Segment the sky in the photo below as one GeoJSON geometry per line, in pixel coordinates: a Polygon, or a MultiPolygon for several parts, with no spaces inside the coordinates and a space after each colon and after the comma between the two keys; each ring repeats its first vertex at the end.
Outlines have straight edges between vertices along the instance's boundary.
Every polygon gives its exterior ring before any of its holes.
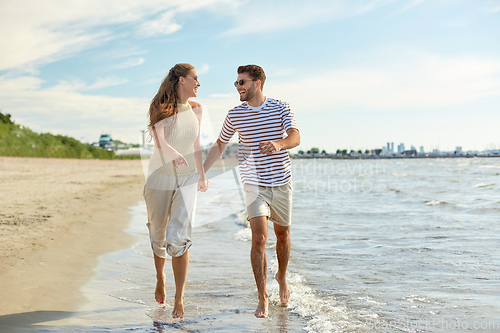
{"type": "Polygon", "coordinates": [[[204,144],[216,139],[228,110],[241,103],[233,85],[238,65],[257,64],[264,68],[267,78],[264,88],[265,96],[288,102],[294,112],[301,134],[301,145],[294,150],[308,150],[314,146],[332,153],[338,149],[361,150],[380,148],[388,142],[432,150],[452,151],[459,145],[465,150],[500,149],[500,0],[315,0],[308,1],[230,0],[84,0],[26,0],[22,1],[0,0],[0,108],[17,122],[39,132],[67,135],[88,143],[97,142],[100,134],[110,133],[114,139],[139,144],[142,130],[146,128],[149,104],[170,68],[177,63],[190,63],[196,67],[201,85],[196,100],[204,105],[204,144]]]}

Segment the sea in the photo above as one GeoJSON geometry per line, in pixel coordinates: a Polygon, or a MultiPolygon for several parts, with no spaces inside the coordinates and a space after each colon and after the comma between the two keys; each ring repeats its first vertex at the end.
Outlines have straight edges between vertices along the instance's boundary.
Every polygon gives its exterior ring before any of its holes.
{"type": "Polygon", "coordinates": [[[273,227],[270,222],[267,248],[268,262],[268,291],[270,295],[269,318],[256,319],[254,313],[258,298],[250,262],[251,232],[247,221],[237,169],[211,170],[209,191],[198,195],[195,224],[185,296],[185,319],[171,319],[174,285],[171,267],[167,261],[167,307],[159,308],[154,300],[155,272],[146,225],[147,219],[145,203],[141,201],[130,208],[132,215],[127,232],[135,237],[134,245],[127,249],[101,256],[93,278],[80,289],[87,300],[79,309],[53,321],[40,323],[36,326],[39,332],[316,332],[500,332],[500,158],[431,158],[427,159],[385,159],[367,160],[293,159],[293,204],[291,234],[292,245],[288,274],[291,299],[287,307],[279,306],[278,285],[273,278],[277,268],[273,227]]]}

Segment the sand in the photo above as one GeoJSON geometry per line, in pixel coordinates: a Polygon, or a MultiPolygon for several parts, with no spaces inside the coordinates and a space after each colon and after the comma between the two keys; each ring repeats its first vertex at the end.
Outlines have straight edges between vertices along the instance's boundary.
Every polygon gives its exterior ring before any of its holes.
{"type": "MultiPolygon", "coordinates": [[[[216,176],[221,170],[211,168],[211,192],[198,194],[197,217],[211,224],[200,224],[194,231],[195,246],[190,249],[190,267],[186,286],[185,319],[173,319],[171,313],[175,287],[171,269],[166,267],[168,307],[159,309],[154,299],[155,276],[153,260],[145,220],[147,215],[142,193],[144,180],[140,161],[93,161],[48,159],[0,158],[1,208],[0,215],[0,332],[122,332],[126,331],[149,332],[183,331],[230,332],[302,332],[305,325],[303,318],[277,305],[278,285],[270,276],[268,287],[271,299],[268,319],[255,319],[254,312],[258,300],[249,258],[251,243],[234,237],[248,228],[237,221],[235,215],[244,208],[232,171],[216,176]],[[229,200],[235,200],[236,204],[232,209],[212,205],[229,200]],[[213,246],[223,241],[224,246],[213,246]]],[[[237,159],[228,159],[223,162],[227,169],[237,164],[237,159]]]]}
{"type": "Polygon", "coordinates": [[[125,248],[132,244],[134,238],[123,231],[127,226],[130,217],[128,208],[141,200],[144,178],[140,159],[119,161],[31,158],[0,157],[0,296],[0,315],[5,315],[42,310],[47,311],[70,311],[76,309],[84,300],[78,288],[92,277],[98,256],[125,248]]]}

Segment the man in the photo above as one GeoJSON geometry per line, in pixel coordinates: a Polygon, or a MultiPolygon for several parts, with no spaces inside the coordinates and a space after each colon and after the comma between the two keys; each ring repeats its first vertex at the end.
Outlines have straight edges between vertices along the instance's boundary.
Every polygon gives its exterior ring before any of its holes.
{"type": "Polygon", "coordinates": [[[279,269],[275,277],[279,284],[281,304],[286,306],[291,295],[287,285],[286,274],[290,251],[290,235],[292,193],[291,178],[291,162],[287,150],[299,145],[300,137],[294,116],[288,104],[271,98],[267,98],[262,94],[266,77],[262,67],[255,65],[247,65],[238,67],[238,76],[235,85],[243,103],[228,112],[218,139],[211,149],[204,163],[206,172],[222,154],[234,133],[239,132],[239,170],[244,186],[248,216],[252,232],[251,261],[260,301],[254,315],[259,318],[265,318],[268,313],[268,295],[266,289],[267,261],[265,249],[267,238],[267,220],[270,219],[274,224],[274,229],[277,239],[276,247],[279,269]]]}

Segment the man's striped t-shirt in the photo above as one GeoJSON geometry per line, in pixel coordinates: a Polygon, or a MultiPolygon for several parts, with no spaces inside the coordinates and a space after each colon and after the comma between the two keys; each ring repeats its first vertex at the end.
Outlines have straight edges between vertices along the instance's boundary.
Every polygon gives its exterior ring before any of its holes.
{"type": "Polygon", "coordinates": [[[269,156],[261,153],[259,147],[259,142],[268,141],[277,141],[286,138],[286,131],[290,129],[298,129],[293,113],[288,104],[284,102],[267,97],[265,101],[260,107],[252,107],[246,102],[230,110],[225,119],[219,138],[221,142],[227,144],[236,131],[239,135],[238,149],[239,171],[244,184],[265,186],[272,187],[286,185],[291,179],[291,161],[287,150],[282,150],[269,156]]]}

